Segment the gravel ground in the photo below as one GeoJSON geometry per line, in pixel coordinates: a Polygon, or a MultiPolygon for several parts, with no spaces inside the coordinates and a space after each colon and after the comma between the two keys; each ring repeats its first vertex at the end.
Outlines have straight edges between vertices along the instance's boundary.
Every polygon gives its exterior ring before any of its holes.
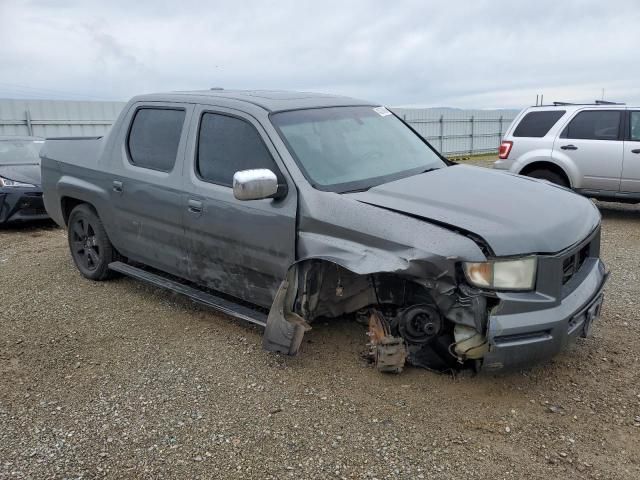
{"type": "Polygon", "coordinates": [[[338,320],[318,325],[306,336],[301,355],[291,359],[261,350],[261,330],[216,314],[169,293],[123,278],[98,284],[82,279],[73,266],[67,251],[65,231],[48,225],[0,230],[0,478],[353,478],[516,479],[585,478],[618,479],[640,478],[640,420],[638,274],[640,259],[640,207],[603,204],[603,255],[612,271],[602,318],[595,326],[593,338],[585,339],[547,365],[508,375],[450,377],[412,368],[397,376],[379,374],[361,359],[365,341],[364,327],[338,320]]]}

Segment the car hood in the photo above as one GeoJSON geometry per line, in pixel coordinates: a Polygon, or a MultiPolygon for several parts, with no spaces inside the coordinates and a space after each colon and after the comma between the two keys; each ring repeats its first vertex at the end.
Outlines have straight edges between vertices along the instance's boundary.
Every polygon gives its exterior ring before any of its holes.
{"type": "Polygon", "coordinates": [[[481,237],[497,257],[532,253],[553,253],[558,252],[580,241],[595,229],[600,221],[600,215],[591,201],[563,188],[538,180],[478,167],[455,165],[406,178],[374,187],[364,192],[345,194],[354,199],[372,205],[416,217],[481,237]]]}
{"type": "Polygon", "coordinates": [[[0,176],[12,180],[20,182],[32,184],[38,186],[41,184],[41,170],[39,164],[5,164],[0,166],[0,176]]]}

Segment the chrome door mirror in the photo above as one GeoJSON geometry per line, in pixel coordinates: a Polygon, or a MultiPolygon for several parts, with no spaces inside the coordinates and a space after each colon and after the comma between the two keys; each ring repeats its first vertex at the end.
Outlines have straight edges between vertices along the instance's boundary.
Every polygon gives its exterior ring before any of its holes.
{"type": "Polygon", "coordinates": [[[233,192],[236,199],[241,200],[256,200],[274,197],[278,191],[278,180],[276,175],[270,169],[252,169],[250,170],[244,170],[236,172],[233,177],[233,192]]]}

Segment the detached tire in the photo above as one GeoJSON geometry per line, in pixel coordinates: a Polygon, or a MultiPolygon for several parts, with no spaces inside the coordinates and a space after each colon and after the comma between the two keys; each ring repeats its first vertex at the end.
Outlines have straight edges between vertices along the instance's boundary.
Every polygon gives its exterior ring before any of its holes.
{"type": "Polygon", "coordinates": [[[545,170],[542,169],[538,170],[534,170],[526,174],[526,176],[539,179],[546,180],[552,183],[568,188],[569,185],[566,179],[561,175],[557,173],[550,170],[545,170]]]}
{"type": "Polygon", "coordinates": [[[110,278],[113,272],[108,269],[108,265],[116,259],[117,253],[109,239],[102,223],[95,211],[88,204],[82,204],[75,207],[70,214],[68,224],[68,241],[71,255],[77,268],[83,276],[91,280],[100,281],[110,278]]]}

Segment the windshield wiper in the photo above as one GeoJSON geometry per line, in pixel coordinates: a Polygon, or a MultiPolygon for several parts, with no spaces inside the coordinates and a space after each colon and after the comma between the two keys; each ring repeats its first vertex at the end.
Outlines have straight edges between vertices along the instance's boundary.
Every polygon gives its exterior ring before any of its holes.
{"type": "Polygon", "coordinates": [[[427,173],[435,170],[439,170],[441,168],[437,167],[431,167],[417,173],[420,174],[427,173]]]}
{"type": "Polygon", "coordinates": [[[368,190],[373,187],[369,186],[367,187],[349,190],[342,191],[338,192],[341,194],[350,193],[359,193],[368,191],[368,190]]]}
{"type": "MultiPolygon", "coordinates": [[[[348,193],[358,193],[365,192],[372,188],[381,184],[387,183],[389,182],[383,182],[378,184],[372,185],[365,187],[348,190],[340,191],[339,193],[343,194],[348,193]]],[[[410,176],[426,173],[436,170],[437,170],[441,169],[438,167],[430,167],[416,173],[411,174],[410,176]]],[[[394,181],[396,180],[392,180],[390,181],[394,181]]]]}

